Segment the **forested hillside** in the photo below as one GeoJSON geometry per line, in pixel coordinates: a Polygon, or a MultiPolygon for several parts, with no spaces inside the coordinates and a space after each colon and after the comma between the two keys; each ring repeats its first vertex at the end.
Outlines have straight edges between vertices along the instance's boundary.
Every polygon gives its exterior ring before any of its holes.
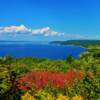
{"type": "Polygon", "coordinates": [[[100,40],[70,40],[66,41],[54,41],[49,43],[54,44],[68,45],[75,45],[87,47],[91,45],[93,46],[94,45],[100,45],[100,40]]]}

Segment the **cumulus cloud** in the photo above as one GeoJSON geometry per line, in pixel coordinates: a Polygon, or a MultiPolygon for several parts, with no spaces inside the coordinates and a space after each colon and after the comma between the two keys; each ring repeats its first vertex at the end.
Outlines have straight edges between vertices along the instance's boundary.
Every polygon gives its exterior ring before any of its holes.
{"type": "Polygon", "coordinates": [[[59,32],[53,30],[49,27],[45,27],[36,29],[27,28],[26,26],[22,25],[17,26],[13,25],[14,26],[0,27],[0,33],[5,34],[9,35],[7,36],[12,36],[16,37],[16,36],[21,34],[24,35],[40,36],[48,37],[49,36],[61,36],[65,39],[86,39],[89,37],[77,34],[65,33],[67,34],[59,32]]]}
{"type": "Polygon", "coordinates": [[[32,29],[28,28],[25,26],[24,25],[16,26],[12,25],[14,26],[2,27],[0,27],[0,33],[17,33],[15,34],[20,33],[31,33],[33,35],[37,35],[50,36],[57,36],[62,34],[64,33],[57,32],[50,29],[50,27],[45,27],[37,29],[32,29]]]}
{"type": "Polygon", "coordinates": [[[39,35],[38,34],[46,36],[57,36],[58,34],[58,36],[63,34],[64,33],[57,32],[50,29],[50,27],[44,27],[44,28],[33,30],[32,31],[33,36],[35,34],[39,35]]]}
{"type": "Polygon", "coordinates": [[[50,27],[44,27],[44,28],[33,30],[32,29],[32,34],[39,34],[37,33],[42,34],[48,31],[49,29],[50,31],[50,27]]]}
{"type": "Polygon", "coordinates": [[[14,33],[21,32],[31,32],[31,29],[29,29],[23,25],[19,25],[21,26],[14,26],[4,27],[0,27],[0,33],[11,33],[16,32],[14,33]]]}

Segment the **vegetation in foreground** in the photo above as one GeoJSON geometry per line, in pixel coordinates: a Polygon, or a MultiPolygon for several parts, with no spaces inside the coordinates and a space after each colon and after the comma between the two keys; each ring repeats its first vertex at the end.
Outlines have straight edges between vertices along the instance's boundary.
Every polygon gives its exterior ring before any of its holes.
{"type": "Polygon", "coordinates": [[[6,56],[2,58],[0,58],[0,100],[100,100],[100,46],[89,46],[88,51],[87,51],[82,54],[81,54],[79,59],[76,59],[70,56],[64,60],[55,60],[43,59],[29,58],[25,58],[15,59],[10,56],[6,56]]]}

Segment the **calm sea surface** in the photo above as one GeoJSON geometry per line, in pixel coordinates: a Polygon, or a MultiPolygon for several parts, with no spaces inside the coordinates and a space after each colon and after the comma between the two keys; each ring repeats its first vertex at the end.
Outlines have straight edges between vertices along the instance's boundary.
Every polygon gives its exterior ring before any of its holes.
{"type": "Polygon", "coordinates": [[[81,47],[75,46],[65,46],[59,45],[43,44],[0,44],[0,57],[2,57],[6,55],[11,55],[16,58],[25,57],[33,57],[42,58],[57,59],[65,59],[67,56],[72,55],[72,56],[77,58],[80,54],[86,50],[86,49],[81,47]]]}

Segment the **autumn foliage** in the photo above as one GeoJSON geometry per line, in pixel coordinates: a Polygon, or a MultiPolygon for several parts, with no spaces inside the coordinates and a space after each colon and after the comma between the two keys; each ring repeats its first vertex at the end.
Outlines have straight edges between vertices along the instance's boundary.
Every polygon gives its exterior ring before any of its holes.
{"type": "Polygon", "coordinates": [[[43,88],[47,86],[49,86],[57,88],[62,88],[66,85],[70,86],[75,84],[77,81],[78,80],[82,80],[84,77],[84,72],[72,69],[70,69],[66,72],[60,72],[56,71],[52,72],[48,71],[38,71],[40,70],[36,71],[28,72],[28,73],[20,77],[16,80],[17,82],[16,86],[21,89],[28,89],[32,88],[33,85],[36,89],[40,89],[43,88]]]}

